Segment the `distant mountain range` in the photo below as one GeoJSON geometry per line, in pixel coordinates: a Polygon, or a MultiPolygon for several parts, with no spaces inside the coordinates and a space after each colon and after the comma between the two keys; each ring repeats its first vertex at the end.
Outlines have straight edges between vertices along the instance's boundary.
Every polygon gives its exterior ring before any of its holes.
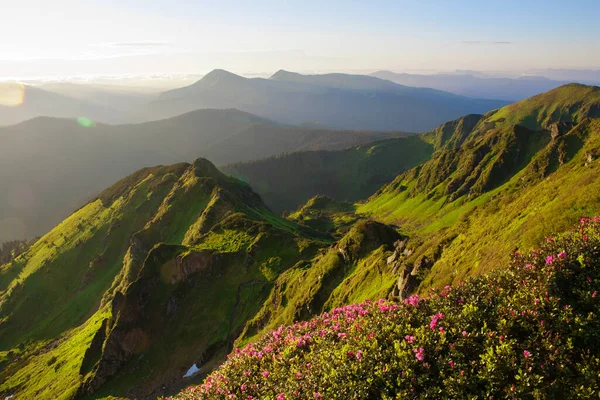
{"type": "Polygon", "coordinates": [[[98,104],[85,99],[79,99],[37,87],[16,83],[0,83],[0,125],[12,125],[33,118],[41,116],[48,116],[60,118],[72,118],[85,117],[92,120],[108,123],[123,123],[130,120],[129,114],[106,104],[98,104]]]}
{"type": "MultiPolygon", "coordinates": [[[[143,122],[151,119],[145,113],[145,108],[148,103],[152,101],[161,90],[158,88],[138,86],[123,86],[115,84],[88,84],[64,82],[53,82],[40,85],[39,88],[72,98],[99,106],[117,110],[127,116],[128,122],[143,122]]],[[[103,120],[98,120],[97,122],[110,122],[103,120]]]]}
{"type": "Polygon", "coordinates": [[[214,70],[192,85],[162,93],[150,106],[150,114],[166,117],[201,108],[236,108],[283,123],[296,124],[312,122],[340,129],[395,130],[418,132],[429,130],[444,122],[468,113],[482,113],[506,105],[506,101],[474,99],[432,89],[408,87],[374,77],[343,74],[305,75],[281,70],[268,79],[260,78],[248,79],[223,70],[214,70]]]}
{"type": "Polygon", "coordinates": [[[238,109],[285,124],[314,125],[347,130],[387,130],[419,132],[429,130],[442,123],[468,113],[482,113],[506,105],[505,101],[468,98],[433,89],[408,87],[371,76],[342,74],[304,75],[280,70],[269,78],[247,78],[222,70],[214,70],[192,85],[156,94],[156,90],[120,87],[112,85],[88,85],[65,83],[48,83],[36,87],[17,83],[0,84],[0,125],[9,125],[40,116],[67,118],[85,117],[96,122],[113,124],[141,122],[168,118],[199,109],[238,109]],[[6,94],[14,98],[4,99],[6,94]]]}
{"type": "Polygon", "coordinates": [[[471,74],[433,74],[429,75],[419,74],[397,73],[386,71],[378,71],[371,74],[372,76],[391,81],[399,84],[417,87],[424,87],[438,89],[465,96],[510,101],[516,101],[536,95],[558,87],[573,80],[555,80],[540,76],[523,76],[516,78],[501,78],[482,76],[478,76],[471,74]]]}
{"type": "Polygon", "coordinates": [[[28,238],[45,233],[78,206],[110,183],[143,167],[193,160],[199,156],[206,156],[219,165],[262,158],[285,152],[308,150],[340,149],[376,140],[406,135],[400,132],[391,133],[348,131],[335,131],[287,126],[237,110],[213,110],[207,109],[190,112],[173,118],[140,124],[81,126],[74,120],[39,117],[17,125],[0,128],[0,193],[4,194],[0,199],[0,242],[20,238],[28,238]]]}

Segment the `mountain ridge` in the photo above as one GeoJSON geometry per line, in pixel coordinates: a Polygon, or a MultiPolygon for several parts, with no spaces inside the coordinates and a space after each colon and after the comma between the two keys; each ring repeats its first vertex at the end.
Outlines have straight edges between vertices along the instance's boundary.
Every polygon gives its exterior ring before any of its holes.
{"type": "MultiPolygon", "coordinates": [[[[434,282],[436,286],[452,283],[470,274],[487,272],[491,266],[508,261],[500,257],[516,247],[526,249],[542,238],[549,228],[564,229],[583,212],[594,213],[600,204],[586,193],[595,191],[600,183],[596,178],[600,145],[600,121],[595,110],[600,101],[600,88],[578,85],[568,85],[487,114],[477,122],[460,147],[443,148],[435,153],[431,160],[401,175],[357,207],[357,212],[388,223],[399,224],[415,236],[428,237],[428,243],[417,241],[415,253],[429,258],[428,272],[421,272],[416,284],[426,287],[434,282]],[[465,243],[471,246],[467,257],[465,243]],[[530,128],[520,125],[525,120],[530,128]],[[495,213],[501,213],[504,217],[494,217],[495,213]]],[[[401,287],[413,278],[406,276],[398,282],[401,287]]],[[[464,138],[464,132],[458,132],[458,138],[464,138]]]]}
{"type": "MultiPolygon", "coordinates": [[[[559,80],[546,78],[542,76],[519,76],[515,78],[501,78],[486,76],[481,76],[459,72],[452,74],[445,73],[426,75],[403,73],[396,73],[389,71],[376,71],[369,75],[406,85],[420,87],[429,87],[471,97],[490,98],[511,101],[517,101],[554,89],[570,82],[567,80],[559,80]]],[[[581,82],[588,84],[590,82],[581,82]]]]}
{"type": "Polygon", "coordinates": [[[75,118],[82,117],[106,123],[121,123],[127,121],[129,117],[127,114],[103,105],[98,105],[85,100],[78,99],[36,87],[19,83],[1,83],[0,88],[1,95],[0,100],[0,126],[13,125],[35,117],[44,116],[68,118],[75,118]],[[11,86],[18,89],[10,89],[11,86]]]}
{"type": "Polygon", "coordinates": [[[288,151],[299,150],[337,149],[378,139],[405,135],[397,133],[338,131],[287,126],[242,111],[231,109],[221,110],[197,110],[169,119],[136,124],[116,125],[97,124],[91,127],[82,126],[75,120],[40,117],[0,129],[3,145],[0,151],[0,190],[9,195],[0,199],[0,241],[37,236],[48,231],[73,210],[112,182],[143,167],[159,164],[169,164],[185,161],[190,162],[199,156],[208,156],[217,164],[260,158],[288,151]]]}
{"type": "Polygon", "coordinates": [[[167,116],[201,108],[236,108],[283,123],[296,124],[316,122],[339,129],[368,130],[396,130],[416,132],[430,130],[441,123],[468,113],[488,111],[506,104],[502,101],[469,98],[431,89],[402,86],[389,81],[364,75],[336,74],[314,75],[303,75],[281,70],[268,79],[260,78],[246,78],[221,70],[215,70],[192,85],[162,93],[149,107],[156,115],[167,116]]]}

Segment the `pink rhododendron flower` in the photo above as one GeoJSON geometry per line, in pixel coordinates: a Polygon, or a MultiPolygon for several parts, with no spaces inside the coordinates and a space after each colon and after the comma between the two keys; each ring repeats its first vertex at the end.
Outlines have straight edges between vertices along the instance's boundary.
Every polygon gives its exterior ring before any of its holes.
{"type": "Polygon", "coordinates": [[[528,358],[532,355],[531,354],[528,350],[524,350],[524,352],[523,353],[526,358],[528,358]]]}
{"type": "Polygon", "coordinates": [[[413,352],[415,353],[415,357],[420,361],[423,361],[424,359],[424,348],[420,347],[422,348],[416,349],[414,349],[413,352]]]}
{"type": "Polygon", "coordinates": [[[441,320],[444,318],[444,314],[442,313],[437,313],[431,317],[430,328],[431,330],[435,330],[436,327],[439,320],[441,320]]]}
{"type": "Polygon", "coordinates": [[[417,306],[419,302],[419,298],[417,295],[413,295],[408,298],[404,300],[407,305],[417,306]]]}

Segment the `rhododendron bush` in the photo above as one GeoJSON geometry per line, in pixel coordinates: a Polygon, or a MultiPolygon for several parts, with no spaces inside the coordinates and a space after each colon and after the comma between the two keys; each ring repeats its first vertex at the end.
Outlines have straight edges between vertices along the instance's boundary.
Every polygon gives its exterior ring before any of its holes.
{"type": "Polygon", "coordinates": [[[400,303],[383,300],[350,305],[336,309],[308,321],[280,327],[244,348],[234,350],[226,362],[199,386],[189,388],[174,398],[181,399],[352,399],[449,398],[599,398],[600,387],[600,219],[583,219],[576,230],[546,240],[541,247],[526,254],[515,254],[512,264],[489,275],[470,279],[456,286],[435,290],[424,300],[413,296],[400,303]]]}

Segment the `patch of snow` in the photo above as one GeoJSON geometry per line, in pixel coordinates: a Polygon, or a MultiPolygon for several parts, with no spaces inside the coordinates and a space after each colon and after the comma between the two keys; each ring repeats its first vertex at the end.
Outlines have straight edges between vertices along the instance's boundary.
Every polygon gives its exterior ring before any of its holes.
{"type": "Polygon", "coordinates": [[[199,367],[198,367],[195,362],[188,370],[186,374],[182,377],[185,378],[187,378],[192,376],[198,372],[199,371],[199,367]]]}

